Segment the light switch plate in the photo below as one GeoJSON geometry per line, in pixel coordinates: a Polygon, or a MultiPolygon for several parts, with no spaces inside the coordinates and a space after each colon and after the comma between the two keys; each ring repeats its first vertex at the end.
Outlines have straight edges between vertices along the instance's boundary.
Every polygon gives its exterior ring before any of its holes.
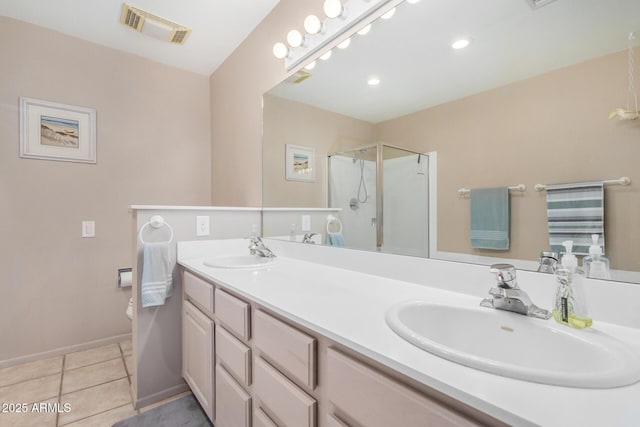
{"type": "Polygon", "coordinates": [[[302,231],[306,232],[311,231],[311,226],[310,215],[302,215],[301,218],[301,231],[302,231]]]}
{"type": "Polygon", "coordinates": [[[209,216],[196,216],[196,236],[209,236],[210,234],[210,220],[209,216]]]}
{"type": "Polygon", "coordinates": [[[82,221],[82,237],[85,238],[91,238],[95,237],[95,221],[82,221]]]}

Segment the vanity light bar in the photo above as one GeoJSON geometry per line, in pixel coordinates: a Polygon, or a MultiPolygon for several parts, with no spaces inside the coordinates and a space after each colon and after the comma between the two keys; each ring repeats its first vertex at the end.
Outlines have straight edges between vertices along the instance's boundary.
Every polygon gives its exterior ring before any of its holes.
{"type": "MultiPolygon", "coordinates": [[[[306,33],[300,46],[290,46],[284,54],[283,43],[277,43],[279,49],[277,57],[285,60],[285,68],[288,72],[326,47],[332,48],[343,40],[338,40],[341,36],[353,30],[355,26],[369,18],[373,19],[387,12],[405,0],[350,0],[342,5],[342,11],[336,18],[327,18],[322,21],[318,32],[314,34],[306,33]]],[[[306,24],[315,24],[305,26],[313,30],[318,26],[316,22],[306,24]]]]}

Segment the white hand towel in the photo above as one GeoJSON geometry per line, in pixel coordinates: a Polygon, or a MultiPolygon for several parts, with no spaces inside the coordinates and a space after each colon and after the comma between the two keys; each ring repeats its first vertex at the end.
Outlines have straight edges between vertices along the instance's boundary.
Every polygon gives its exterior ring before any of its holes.
{"type": "Polygon", "coordinates": [[[172,271],[169,253],[169,242],[149,242],[144,244],[143,257],[143,266],[141,290],[142,300],[142,307],[149,307],[161,305],[165,303],[166,298],[170,297],[172,293],[172,271]]]}

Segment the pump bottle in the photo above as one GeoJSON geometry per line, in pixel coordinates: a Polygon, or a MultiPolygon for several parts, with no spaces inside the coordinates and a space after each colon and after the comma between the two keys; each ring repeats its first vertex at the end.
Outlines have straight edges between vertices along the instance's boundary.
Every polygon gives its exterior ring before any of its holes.
{"type": "Polygon", "coordinates": [[[609,260],[603,254],[603,249],[598,243],[599,234],[592,234],[592,244],[589,249],[589,255],[583,259],[583,265],[587,278],[606,279],[611,279],[609,264],[609,260]]]}
{"type": "Polygon", "coordinates": [[[553,317],[558,322],[576,328],[581,329],[591,326],[592,320],[588,314],[583,285],[584,272],[578,268],[577,257],[572,253],[573,241],[564,241],[563,245],[566,251],[561,260],[561,267],[556,270],[555,274],[557,286],[556,295],[553,311],[553,317]]]}

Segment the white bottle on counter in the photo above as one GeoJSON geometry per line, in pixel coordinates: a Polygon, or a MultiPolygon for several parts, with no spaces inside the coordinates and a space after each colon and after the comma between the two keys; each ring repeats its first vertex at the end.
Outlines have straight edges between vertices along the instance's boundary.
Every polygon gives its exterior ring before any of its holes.
{"type": "Polygon", "coordinates": [[[592,244],[589,249],[589,255],[583,259],[583,267],[588,278],[605,279],[611,279],[610,270],[610,264],[608,259],[603,254],[603,249],[598,243],[599,234],[592,234],[592,244]]]}

